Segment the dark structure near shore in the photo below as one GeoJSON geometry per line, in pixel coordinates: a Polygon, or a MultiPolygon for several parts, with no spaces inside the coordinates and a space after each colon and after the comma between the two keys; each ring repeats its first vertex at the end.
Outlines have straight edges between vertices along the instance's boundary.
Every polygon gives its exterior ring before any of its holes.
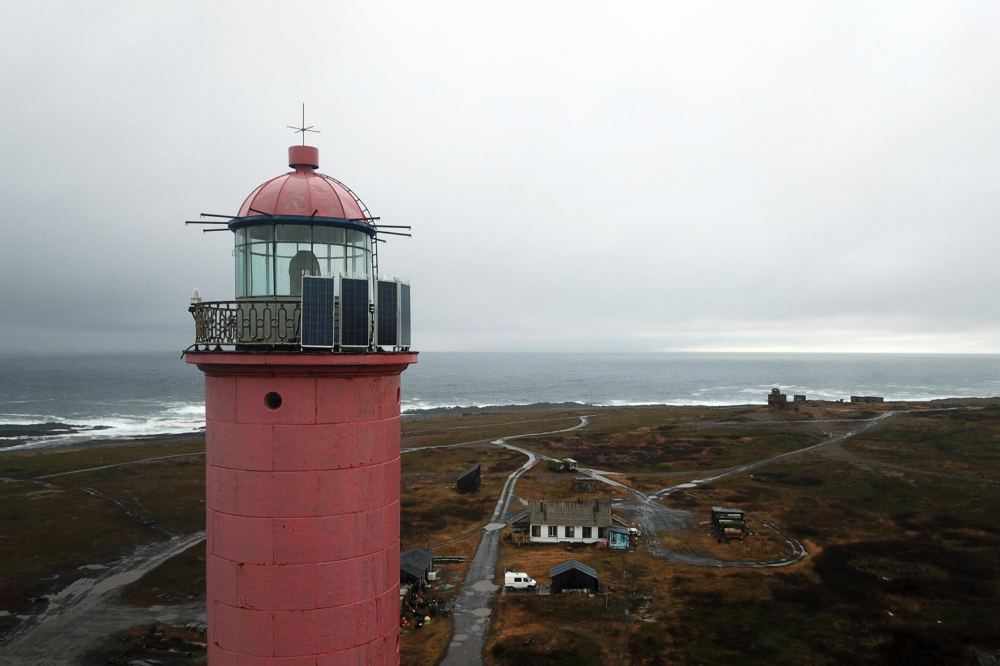
{"type": "Polygon", "coordinates": [[[768,407],[783,407],[787,405],[787,395],[782,393],[779,388],[773,388],[768,396],[768,407]]]}
{"type": "Polygon", "coordinates": [[[481,486],[481,462],[477,464],[465,471],[457,478],[456,485],[458,492],[463,493],[475,493],[481,486]]]}
{"type": "Polygon", "coordinates": [[[879,396],[851,396],[851,403],[884,403],[884,398],[879,396]]]}
{"type": "Polygon", "coordinates": [[[572,559],[550,568],[550,572],[552,593],[578,591],[597,592],[599,583],[596,570],[575,560],[572,559]]]}

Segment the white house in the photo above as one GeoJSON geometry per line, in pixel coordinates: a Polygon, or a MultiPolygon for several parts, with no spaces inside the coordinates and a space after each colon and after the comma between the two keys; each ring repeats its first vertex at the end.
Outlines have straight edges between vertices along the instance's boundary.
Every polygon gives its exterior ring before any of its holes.
{"type": "Polygon", "coordinates": [[[607,540],[609,527],[627,524],[611,514],[611,499],[578,499],[553,501],[547,500],[528,500],[529,508],[525,519],[514,526],[515,531],[527,530],[531,543],[593,543],[607,540]]]}

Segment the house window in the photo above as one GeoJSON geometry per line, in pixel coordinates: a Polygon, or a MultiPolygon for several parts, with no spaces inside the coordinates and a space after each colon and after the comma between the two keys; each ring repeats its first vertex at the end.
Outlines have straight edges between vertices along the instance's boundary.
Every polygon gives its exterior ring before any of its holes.
{"type": "Polygon", "coordinates": [[[598,527],[598,538],[600,539],[604,539],[608,538],[608,528],[606,527],[598,527]]]}
{"type": "Polygon", "coordinates": [[[557,526],[548,526],[548,537],[554,538],[557,537],[557,526]]]}
{"type": "Polygon", "coordinates": [[[567,526],[566,528],[565,526],[565,537],[568,538],[574,538],[575,536],[575,527],[571,526],[567,526]]]}
{"type": "Polygon", "coordinates": [[[541,533],[541,526],[537,525],[532,525],[531,528],[531,536],[534,537],[540,537],[541,533]]]}
{"type": "Polygon", "coordinates": [[[587,539],[593,538],[592,537],[592,527],[582,527],[582,538],[587,539]]]}

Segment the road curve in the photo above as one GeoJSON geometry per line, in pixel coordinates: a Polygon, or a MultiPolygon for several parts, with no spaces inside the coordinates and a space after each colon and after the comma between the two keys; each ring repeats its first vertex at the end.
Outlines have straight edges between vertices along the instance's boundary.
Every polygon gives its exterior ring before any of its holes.
{"type": "Polygon", "coordinates": [[[453,604],[454,626],[452,640],[440,666],[481,666],[483,649],[488,628],[491,611],[489,604],[498,587],[493,581],[498,556],[500,534],[509,517],[510,505],[517,480],[543,457],[538,454],[507,444],[508,440],[567,432],[584,428],[589,422],[589,416],[581,416],[579,425],[560,430],[511,436],[492,440],[493,444],[521,452],[528,456],[528,460],[507,477],[499,498],[476,553],[471,562],[460,592],[453,604]]]}

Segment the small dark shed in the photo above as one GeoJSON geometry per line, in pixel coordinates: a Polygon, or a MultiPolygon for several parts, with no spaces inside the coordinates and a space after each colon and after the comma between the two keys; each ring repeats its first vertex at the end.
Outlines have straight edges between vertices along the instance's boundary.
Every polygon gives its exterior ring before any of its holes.
{"type": "Polygon", "coordinates": [[[426,575],[432,568],[434,557],[434,553],[425,547],[417,546],[400,553],[400,580],[402,584],[422,582],[426,575]]]}
{"type": "Polygon", "coordinates": [[[475,493],[481,485],[481,463],[478,463],[462,473],[457,479],[456,485],[458,492],[465,493],[475,493]]]}
{"type": "Polygon", "coordinates": [[[722,527],[729,527],[742,526],[745,522],[745,515],[743,510],[734,508],[711,507],[711,520],[714,525],[722,527]]]}
{"type": "Polygon", "coordinates": [[[571,591],[587,591],[596,592],[598,588],[598,580],[597,573],[594,569],[575,560],[572,559],[550,568],[550,572],[552,593],[557,593],[571,591]]]}

